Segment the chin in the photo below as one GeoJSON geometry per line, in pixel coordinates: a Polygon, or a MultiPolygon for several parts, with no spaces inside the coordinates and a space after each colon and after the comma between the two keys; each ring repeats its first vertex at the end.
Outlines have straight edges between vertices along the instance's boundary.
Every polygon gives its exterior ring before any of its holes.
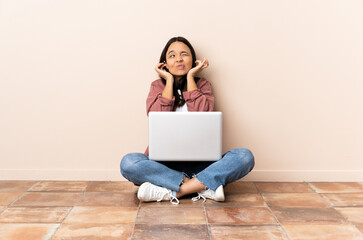
{"type": "Polygon", "coordinates": [[[185,75],[189,72],[187,71],[178,71],[172,74],[175,76],[179,76],[180,77],[185,75]]]}

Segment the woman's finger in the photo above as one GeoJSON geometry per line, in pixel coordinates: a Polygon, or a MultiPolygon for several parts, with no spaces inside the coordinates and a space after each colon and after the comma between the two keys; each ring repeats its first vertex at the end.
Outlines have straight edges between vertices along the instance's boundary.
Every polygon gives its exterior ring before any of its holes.
{"type": "Polygon", "coordinates": [[[156,65],[156,69],[159,69],[163,63],[159,63],[156,65]]]}
{"type": "Polygon", "coordinates": [[[165,63],[159,63],[156,67],[155,69],[162,71],[163,67],[167,64],[165,63]]]}
{"type": "Polygon", "coordinates": [[[209,64],[207,59],[204,58],[202,66],[202,69],[206,68],[206,66],[207,68],[209,64]]]}

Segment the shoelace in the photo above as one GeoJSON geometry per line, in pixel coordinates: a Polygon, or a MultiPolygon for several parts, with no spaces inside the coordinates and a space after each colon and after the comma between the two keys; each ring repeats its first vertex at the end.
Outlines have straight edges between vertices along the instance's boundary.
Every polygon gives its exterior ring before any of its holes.
{"type": "Polygon", "coordinates": [[[169,195],[169,191],[168,190],[164,188],[158,187],[157,189],[153,189],[152,194],[153,198],[156,198],[158,202],[162,201],[164,198],[165,197],[169,195]]]}
{"type": "Polygon", "coordinates": [[[202,194],[198,193],[198,196],[192,198],[192,201],[197,201],[201,199],[199,198],[203,198],[203,203],[205,203],[206,199],[202,194]]]}
{"type": "Polygon", "coordinates": [[[178,205],[179,204],[179,200],[175,197],[171,195],[171,197],[170,202],[175,205],[178,205]],[[175,203],[174,201],[175,199],[175,203]]]}
{"type": "MultiPolygon", "coordinates": [[[[156,201],[159,202],[161,201],[165,198],[163,197],[170,196],[170,202],[175,205],[178,205],[179,204],[179,200],[175,197],[172,194],[169,190],[165,190],[165,192],[163,192],[160,196],[160,198],[156,201]]],[[[159,193],[160,195],[160,192],[156,192],[159,193]]]]}
{"type": "MultiPolygon", "coordinates": [[[[192,198],[192,201],[197,201],[201,199],[202,197],[203,199],[203,203],[205,203],[206,199],[206,198],[203,194],[199,193],[198,192],[198,196],[192,198]]],[[[202,191],[202,193],[206,194],[208,197],[209,190],[206,186],[205,190],[202,191]]],[[[194,177],[197,175],[192,176],[194,177]]]]}

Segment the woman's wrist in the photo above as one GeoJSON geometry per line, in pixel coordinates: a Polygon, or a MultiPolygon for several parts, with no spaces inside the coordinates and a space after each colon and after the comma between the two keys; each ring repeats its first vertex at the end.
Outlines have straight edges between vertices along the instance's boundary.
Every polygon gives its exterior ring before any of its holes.
{"type": "Polygon", "coordinates": [[[162,92],[162,97],[164,97],[172,100],[173,96],[173,82],[167,81],[163,91],[162,92]]]}
{"type": "Polygon", "coordinates": [[[191,91],[197,89],[197,86],[195,82],[194,76],[187,75],[187,91],[191,91]]]}
{"type": "Polygon", "coordinates": [[[187,77],[187,81],[194,81],[194,75],[190,74],[188,74],[187,77]]]}
{"type": "Polygon", "coordinates": [[[174,77],[172,76],[173,77],[169,77],[165,79],[167,83],[168,82],[173,83],[174,81],[174,77]]]}

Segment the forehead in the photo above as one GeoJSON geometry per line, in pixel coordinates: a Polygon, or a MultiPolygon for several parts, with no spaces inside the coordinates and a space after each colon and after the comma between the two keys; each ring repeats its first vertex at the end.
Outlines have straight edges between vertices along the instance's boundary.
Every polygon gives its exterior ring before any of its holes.
{"type": "Polygon", "coordinates": [[[184,51],[190,52],[190,50],[188,46],[182,42],[173,42],[169,47],[167,51],[168,54],[171,51],[175,51],[179,52],[184,51]]]}

